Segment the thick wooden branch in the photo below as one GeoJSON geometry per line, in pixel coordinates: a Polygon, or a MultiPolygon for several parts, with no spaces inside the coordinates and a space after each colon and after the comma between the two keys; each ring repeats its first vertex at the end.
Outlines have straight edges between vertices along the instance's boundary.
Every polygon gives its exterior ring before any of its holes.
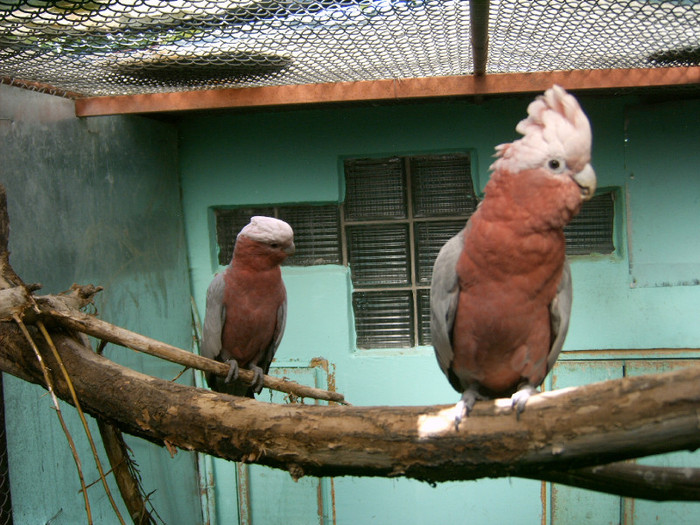
{"type": "Polygon", "coordinates": [[[534,478],[607,493],[626,497],[662,501],[678,500],[695,501],[700,501],[700,469],[694,468],[670,468],[628,463],[615,463],[611,464],[564,471],[547,471],[534,478]]]}
{"type": "MultiPolygon", "coordinates": [[[[56,335],[58,349],[75,385],[84,409],[131,434],[232,460],[254,462],[287,470],[294,476],[404,476],[432,482],[506,476],[517,476],[566,482],[564,471],[583,468],[568,475],[572,484],[583,485],[582,478],[599,476],[606,471],[585,469],[599,464],[700,446],[700,367],[656,375],[627,378],[533,396],[518,421],[507,403],[499,401],[478,403],[469,419],[455,432],[451,406],[397,407],[356,407],[270,404],[189,387],[150,377],[113,363],[66,336],[56,335]]],[[[0,368],[40,385],[44,381],[35,361],[13,323],[0,324],[0,368]]],[[[55,388],[61,397],[68,398],[63,381],[57,376],[55,388]]],[[[692,492],[672,499],[696,499],[697,492],[692,492]]],[[[47,363],[53,368],[50,353],[44,352],[47,363]]]]}
{"type": "MultiPolygon", "coordinates": [[[[254,462],[288,470],[294,478],[304,475],[329,476],[345,475],[404,476],[432,482],[506,476],[518,476],[552,481],[626,496],[660,500],[700,500],[700,469],[667,469],[622,463],[602,464],[641,456],[699,447],[700,367],[654,376],[634,377],[534,396],[519,421],[513,415],[509,405],[497,401],[479,404],[458,432],[454,430],[452,407],[333,407],[267,404],[167,382],[130,370],[95,354],[84,339],[58,329],[51,335],[84,410],[103,422],[154,442],[207,453],[231,460],[254,462]]],[[[168,359],[174,352],[182,364],[224,375],[224,365],[211,370],[211,361],[127,331],[113,333],[113,326],[75,311],[88,303],[99,288],[75,287],[66,295],[35,298],[29,296],[39,285],[25,286],[10,265],[7,244],[9,229],[4,188],[0,184],[0,319],[16,318],[21,311],[29,320],[35,314],[75,330],[168,359]]],[[[0,369],[28,381],[47,387],[38,360],[15,322],[0,322],[0,369]]],[[[71,404],[72,400],[64,375],[52,378],[56,394],[71,404]]],[[[42,338],[35,340],[50,371],[60,368],[42,338]]],[[[134,501],[135,514],[148,519],[142,511],[143,502],[134,501]]],[[[128,497],[138,498],[133,486],[128,497]]],[[[133,480],[119,485],[123,491],[133,480]]]]}

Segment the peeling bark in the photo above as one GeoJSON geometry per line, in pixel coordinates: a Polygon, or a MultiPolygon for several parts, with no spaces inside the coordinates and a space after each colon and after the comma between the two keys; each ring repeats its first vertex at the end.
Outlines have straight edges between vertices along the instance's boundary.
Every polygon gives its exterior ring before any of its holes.
{"type": "Polygon", "coordinates": [[[544,473],[539,479],[617,495],[625,497],[662,501],[678,500],[695,501],[700,501],[700,469],[694,468],[673,468],[652,466],[628,463],[615,463],[611,464],[559,472],[551,471],[544,473]]]}
{"type": "MultiPolygon", "coordinates": [[[[168,382],[131,370],[96,354],[76,331],[107,330],[115,343],[141,350],[130,338],[137,335],[74,311],[88,303],[98,288],[75,287],[65,296],[36,297],[37,309],[25,307],[35,286],[24,286],[9,264],[7,237],[9,230],[4,190],[0,184],[0,318],[23,312],[26,324],[44,318],[85,412],[123,431],[154,442],[202,452],[230,460],[256,463],[287,470],[293,476],[403,476],[431,482],[510,476],[547,480],[625,496],[661,500],[700,500],[700,469],[667,469],[610,462],[700,447],[700,367],[651,376],[631,377],[533,396],[518,421],[507,401],[479,402],[457,432],[453,426],[453,406],[389,407],[277,405],[168,382]]],[[[46,388],[45,379],[34,352],[14,322],[0,322],[0,369],[46,388]]],[[[51,371],[60,369],[44,338],[34,337],[43,359],[51,371]]],[[[53,382],[57,396],[71,404],[71,396],[64,377],[54,372],[53,382]]],[[[192,355],[177,349],[176,356],[189,362],[192,355]]],[[[147,340],[162,350],[163,343],[147,340]]],[[[193,367],[212,365],[193,361],[193,367]]]]}
{"type": "MultiPolygon", "coordinates": [[[[467,421],[455,432],[451,406],[379,407],[276,405],[176,384],[133,371],[96,354],[70,337],[56,334],[56,345],[75,385],[84,410],[132,434],[160,443],[167,442],[180,448],[199,451],[230,460],[252,462],[288,470],[294,476],[403,476],[433,482],[505,476],[519,476],[567,482],[562,471],[699,446],[700,367],[656,375],[633,377],[541,394],[533,397],[518,421],[509,405],[498,401],[478,403],[467,421]]],[[[13,323],[1,323],[0,328],[0,368],[34,383],[43,384],[43,378],[34,358],[13,323]]],[[[57,375],[55,382],[56,394],[69,401],[65,382],[57,375]]],[[[39,344],[48,366],[54,368],[53,357],[39,344]]]]}

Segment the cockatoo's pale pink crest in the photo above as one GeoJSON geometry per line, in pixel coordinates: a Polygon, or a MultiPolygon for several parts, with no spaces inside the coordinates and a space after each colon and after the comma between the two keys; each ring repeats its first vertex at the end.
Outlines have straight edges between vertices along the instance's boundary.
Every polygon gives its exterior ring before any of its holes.
{"type": "Polygon", "coordinates": [[[581,171],[590,161],[592,136],[589,121],[574,97],[559,86],[555,85],[531,103],[528,108],[528,117],[520,122],[515,130],[525,136],[509,144],[503,144],[496,147],[498,159],[492,164],[491,169],[512,172],[522,171],[540,166],[545,158],[557,158],[566,159],[569,164],[569,168],[576,172],[581,171]]]}

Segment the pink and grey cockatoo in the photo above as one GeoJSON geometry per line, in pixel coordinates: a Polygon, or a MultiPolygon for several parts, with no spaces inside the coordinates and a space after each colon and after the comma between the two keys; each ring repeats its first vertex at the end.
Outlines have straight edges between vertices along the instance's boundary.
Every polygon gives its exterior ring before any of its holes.
{"type": "Polygon", "coordinates": [[[527,117],[515,129],[525,136],[511,143],[498,146],[492,174],[485,188],[485,196],[463,230],[442,247],[434,264],[431,288],[431,336],[439,365],[451,384],[462,396],[455,408],[455,426],[471,411],[476,400],[510,396],[518,415],[524,410],[526,402],[555,364],[567,333],[572,300],[571,274],[565,254],[564,228],[596,190],[596,175],[590,164],[592,136],[589,121],[574,97],[556,84],[529,105],[527,117]]]}
{"type": "Polygon", "coordinates": [[[286,290],[281,275],[280,264],[294,252],[293,230],[286,222],[271,217],[255,216],[238,234],[231,263],[225,270],[215,276],[207,291],[205,317],[200,351],[203,356],[224,362],[232,366],[226,380],[214,375],[207,375],[207,382],[212,389],[232,394],[253,397],[253,393],[259,393],[263,385],[263,374],[267,373],[274,355],[280,343],[285,327],[287,308],[286,290]],[[254,371],[255,379],[253,386],[236,384],[239,366],[254,371]]]}

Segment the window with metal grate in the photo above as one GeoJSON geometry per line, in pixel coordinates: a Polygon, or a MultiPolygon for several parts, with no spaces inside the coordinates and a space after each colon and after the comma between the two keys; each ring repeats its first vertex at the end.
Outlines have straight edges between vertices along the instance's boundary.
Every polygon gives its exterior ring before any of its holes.
{"type": "Polygon", "coordinates": [[[237,235],[244,226],[249,223],[251,217],[257,215],[276,217],[289,223],[294,230],[295,254],[286,260],[284,265],[293,266],[306,266],[326,264],[342,264],[342,256],[339,206],[335,204],[329,205],[311,205],[234,208],[214,208],[219,264],[226,265],[231,261],[237,235]]]}
{"type": "MultiPolygon", "coordinates": [[[[285,261],[287,266],[307,266],[325,264],[343,264],[349,267],[353,284],[352,303],[355,321],[356,345],[359,349],[411,347],[430,344],[430,315],[429,292],[433,264],[441,247],[462,228],[477,206],[471,174],[471,160],[468,153],[364,159],[349,159],[344,162],[346,195],[342,205],[297,205],[214,209],[220,265],[230,263],[237,234],[254,215],[275,216],[288,222],[295,231],[296,254],[285,261]]],[[[565,231],[568,255],[614,254],[615,190],[602,192],[586,203],[565,231]]]]}
{"type": "Polygon", "coordinates": [[[378,159],[349,159],[344,162],[346,189],[343,218],[346,242],[347,261],[351,272],[357,348],[373,348],[413,347],[417,344],[429,344],[429,289],[433,262],[443,244],[461,229],[477,204],[471,177],[471,161],[468,153],[398,157],[378,159]]]}
{"type": "Polygon", "coordinates": [[[568,255],[611,254],[615,252],[614,238],[614,224],[615,192],[611,190],[597,194],[589,201],[585,202],[580,212],[569,224],[564,230],[566,237],[566,249],[568,255]]]}

